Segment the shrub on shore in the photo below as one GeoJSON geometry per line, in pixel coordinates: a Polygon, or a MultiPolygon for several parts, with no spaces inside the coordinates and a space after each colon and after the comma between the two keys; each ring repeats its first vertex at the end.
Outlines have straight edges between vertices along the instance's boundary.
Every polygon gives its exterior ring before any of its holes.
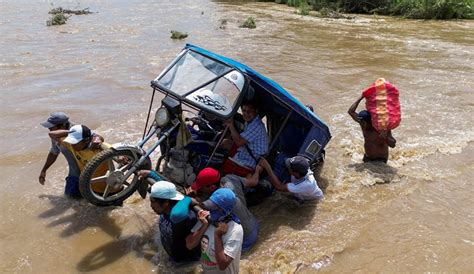
{"type": "Polygon", "coordinates": [[[180,40],[185,38],[189,36],[187,35],[189,34],[185,33],[179,31],[171,30],[171,37],[169,38],[173,39],[177,39],[180,40]]]}
{"type": "Polygon", "coordinates": [[[254,18],[252,17],[248,17],[240,26],[240,28],[245,28],[254,29],[256,28],[256,24],[254,18]]]}
{"type": "Polygon", "coordinates": [[[300,1],[298,8],[296,12],[298,14],[305,16],[305,15],[309,15],[310,13],[311,8],[306,1],[300,1]]]}
{"type": "Polygon", "coordinates": [[[404,16],[409,18],[420,19],[474,19],[474,1],[470,0],[425,0],[423,1],[419,0],[417,1],[395,1],[398,3],[391,8],[391,14],[404,16]]]}
{"type": "Polygon", "coordinates": [[[69,18],[71,16],[67,16],[64,14],[85,15],[94,13],[88,10],[90,9],[88,8],[80,10],[72,10],[61,8],[63,7],[59,7],[57,8],[52,8],[48,13],[52,15],[50,19],[46,21],[46,25],[48,26],[61,25],[66,24],[66,22],[69,18]]]}
{"type": "Polygon", "coordinates": [[[332,0],[274,0],[274,2],[296,7],[300,6],[303,3],[311,5],[314,10],[329,9],[336,11],[350,13],[359,13],[389,15],[396,15],[416,19],[474,19],[474,0],[367,0],[363,1],[357,0],[340,0],[336,1],[332,0]]]}
{"type": "Polygon", "coordinates": [[[60,25],[66,24],[66,22],[68,19],[69,18],[62,13],[56,13],[48,20],[47,20],[46,24],[47,26],[60,25]]]}

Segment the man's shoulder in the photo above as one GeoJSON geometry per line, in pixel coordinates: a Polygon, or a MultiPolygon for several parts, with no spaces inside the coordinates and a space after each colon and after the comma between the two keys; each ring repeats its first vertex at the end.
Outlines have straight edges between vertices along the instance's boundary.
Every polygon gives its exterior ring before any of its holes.
{"type": "Polygon", "coordinates": [[[238,236],[238,235],[242,234],[243,237],[243,228],[241,224],[239,223],[234,222],[236,221],[231,221],[231,225],[229,227],[229,231],[231,231],[233,235],[234,234],[238,236]]]}

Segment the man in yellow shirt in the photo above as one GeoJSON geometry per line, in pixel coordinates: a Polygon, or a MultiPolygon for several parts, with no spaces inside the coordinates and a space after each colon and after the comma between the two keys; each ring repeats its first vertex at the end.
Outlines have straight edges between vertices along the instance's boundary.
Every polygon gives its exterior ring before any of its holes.
{"type": "MultiPolygon", "coordinates": [[[[88,162],[96,155],[104,149],[110,148],[110,144],[103,143],[99,146],[93,146],[92,140],[93,136],[91,130],[87,126],[81,125],[76,125],[67,130],[58,130],[49,132],[50,137],[57,140],[72,153],[81,172],[83,172],[88,162]]],[[[106,163],[104,163],[97,168],[93,176],[94,177],[102,176],[107,173],[108,167],[106,163]]],[[[92,185],[92,189],[96,192],[103,193],[107,183],[105,182],[97,182],[92,185]]]]}

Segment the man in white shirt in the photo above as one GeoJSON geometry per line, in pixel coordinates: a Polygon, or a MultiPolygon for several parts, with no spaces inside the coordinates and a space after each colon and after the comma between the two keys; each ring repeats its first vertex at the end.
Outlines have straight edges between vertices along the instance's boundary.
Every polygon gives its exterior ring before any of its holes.
{"type": "Polygon", "coordinates": [[[233,208],[236,203],[236,196],[232,190],[226,188],[222,188],[215,191],[207,201],[203,202],[203,206],[209,211],[202,210],[198,212],[198,217],[200,221],[191,229],[192,233],[186,237],[186,245],[189,250],[201,244],[201,264],[205,273],[239,273],[240,258],[241,254],[243,238],[243,229],[238,218],[232,212],[233,208]]]}
{"type": "Polygon", "coordinates": [[[274,173],[269,163],[263,157],[258,164],[264,168],[270,177],[270,181],[275,189],[279,191],[292,193],[297,199],[302,201],[309,200],[321,200],[323,197],[323,193],[317,184],[312,172],[309,167],[309,163],[307,159],[302,156],[296,156],[288,159],[285,162],[291,176],[291,182],[287,183],[282,183],[274,173]]]}

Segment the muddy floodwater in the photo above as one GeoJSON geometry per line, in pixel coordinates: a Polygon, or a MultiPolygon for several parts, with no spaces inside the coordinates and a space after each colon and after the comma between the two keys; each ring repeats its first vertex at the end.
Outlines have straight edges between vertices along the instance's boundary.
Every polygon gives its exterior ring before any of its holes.
{"type": "Polygon", "coordinates": [[[326,185],[325,200],[316,206],[297,207],[281,195],[275,195],[260,205],[251,209],[260,221],[260,233],[257,245],[242,257],[241,268],[244,273],[276,272],[446,272],[473,273],[474,266],[474,21],[422,21],[372,16],[357,16],[349,21],[297,16],[291,7],[269,3],[244,3],[195,0],[177,1],[54,1],[54,6],[90,8],[95,14],[71,17],[65,26],[45,27],[51,1],[0,0],[0,164],[2,181],[0,188],[0,273],[69,273],[93,271],[103,273],[143,273],[182,272],[191,268],[171,266],[155,239],[157,219],[146,201],[133,196],[121,207],[98,208],[81,201],[64,198],[63,191],[67,165],[62,156],[48,171],[45,186],[40,185],[37,179],[49,149],[47,130],[39,125],[52,111],[66,111],[74,122],[88,125],[112,143],[123,141],[137,142],[142,134],[151,93],[150,82],[188,42],[241,61],[279,83],[304,103],[313,105],[317,114],[329,125],[333,137],[327,148],[326,162],[318,180],[326,185]],[[360,128],[347,116],[347,110],[363,89],[379,77],[385,77],[399,88],[403,122],[393,133],[398,142],[391,152],[388,165],[362,164],[363,144],[360,128]],[[237,27],[250,15],[256,19],[257,29],[251,30],[237,27]],[[186,31],[190,37],[180,41],[170,40],[170,30],[186,31]]]}

